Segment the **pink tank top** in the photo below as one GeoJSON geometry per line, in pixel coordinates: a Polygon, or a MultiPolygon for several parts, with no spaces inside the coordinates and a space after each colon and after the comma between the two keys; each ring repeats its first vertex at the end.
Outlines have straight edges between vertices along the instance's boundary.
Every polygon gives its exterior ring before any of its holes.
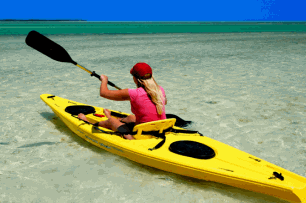
{"type": "MultiPolygon", "coordinates": [[[[158,115],[156,107],[154,104],[150,99],[147,94],[145,90],[141,87],[140,88],[134,89],[128,89],[129,94],[131,101],[131,109],[132,113],[136,116],[136,124],[159,120],[166,119],[165,108],[165,101],[163,101],[163,111],[162,115],[158,115]]],[[[164,97],[165,97],[165,93],[164,89],[160,86],[160,88],[164,97]]]]}

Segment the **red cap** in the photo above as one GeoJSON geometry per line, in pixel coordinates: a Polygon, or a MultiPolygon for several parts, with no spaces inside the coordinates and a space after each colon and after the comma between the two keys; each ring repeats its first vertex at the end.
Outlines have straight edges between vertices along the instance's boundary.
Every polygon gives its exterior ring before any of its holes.
{"type": "Polygon", "coordinates": [[[142,79],[150,79],[152,76],[152,70],[150,66],[148,64],[140,62],[140,63],[135,64],[131,70],[130,71],[131,74],[137,78],[142,79]]]}

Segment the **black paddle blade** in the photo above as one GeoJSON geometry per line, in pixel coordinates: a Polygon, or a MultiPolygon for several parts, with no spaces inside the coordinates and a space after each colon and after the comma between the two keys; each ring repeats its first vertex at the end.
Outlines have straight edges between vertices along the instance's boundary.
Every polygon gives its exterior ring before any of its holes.
{"type": "Polygon", "coordinates": [[[192,121],[186,121],[176,115],[172,114],[166,114],[167,119],[173,118],[177,119],[176,120],[175,126],[182,127],[186,127],[192,123],[192,121]]]}
{"type": "Polygon", "coordinates": [[[31,31],[27,36],[25,41],[27,45],[33,48],[47,56],[57,61],[62,62],[66,62],[73,63],[75,66],[77,63],[73,61],[67,51],[61,46],[36,31],[31,31]]]}

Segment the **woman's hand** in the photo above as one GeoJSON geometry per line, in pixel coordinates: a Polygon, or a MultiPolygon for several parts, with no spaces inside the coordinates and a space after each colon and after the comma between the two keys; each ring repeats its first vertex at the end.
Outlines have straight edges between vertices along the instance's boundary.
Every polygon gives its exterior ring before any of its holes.
{"type": "Polygon", "coordinates": [[[101,75],[100,78],[101,82],[106,82],[107,84],[108,80],[108,77],[105,75],[101,75]]]}

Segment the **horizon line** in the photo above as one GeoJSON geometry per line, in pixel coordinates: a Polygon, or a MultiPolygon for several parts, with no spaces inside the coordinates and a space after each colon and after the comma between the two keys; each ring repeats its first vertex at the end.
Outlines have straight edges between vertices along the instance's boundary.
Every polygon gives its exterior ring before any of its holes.
{"type": "Polygon", "coordinates": [[[0,21],[73,21],[78,22],[76,21],[91,22],[306,22],[306,20],[298,20],[294,21],[290,20],[290,21],[283,20],[279,21],[267,20],[211,20],[207,21],[199,20],[201,21],[195,20],[191,20],[185,21],[180,20],[168,21],[169,20],[162,21],[158,20],[154,21],[155,20],[147,21],[143,20],[135,21],[116,21],[118,20],[110,21],[92,20],[75,19],[0,19],[0,21]]]}

